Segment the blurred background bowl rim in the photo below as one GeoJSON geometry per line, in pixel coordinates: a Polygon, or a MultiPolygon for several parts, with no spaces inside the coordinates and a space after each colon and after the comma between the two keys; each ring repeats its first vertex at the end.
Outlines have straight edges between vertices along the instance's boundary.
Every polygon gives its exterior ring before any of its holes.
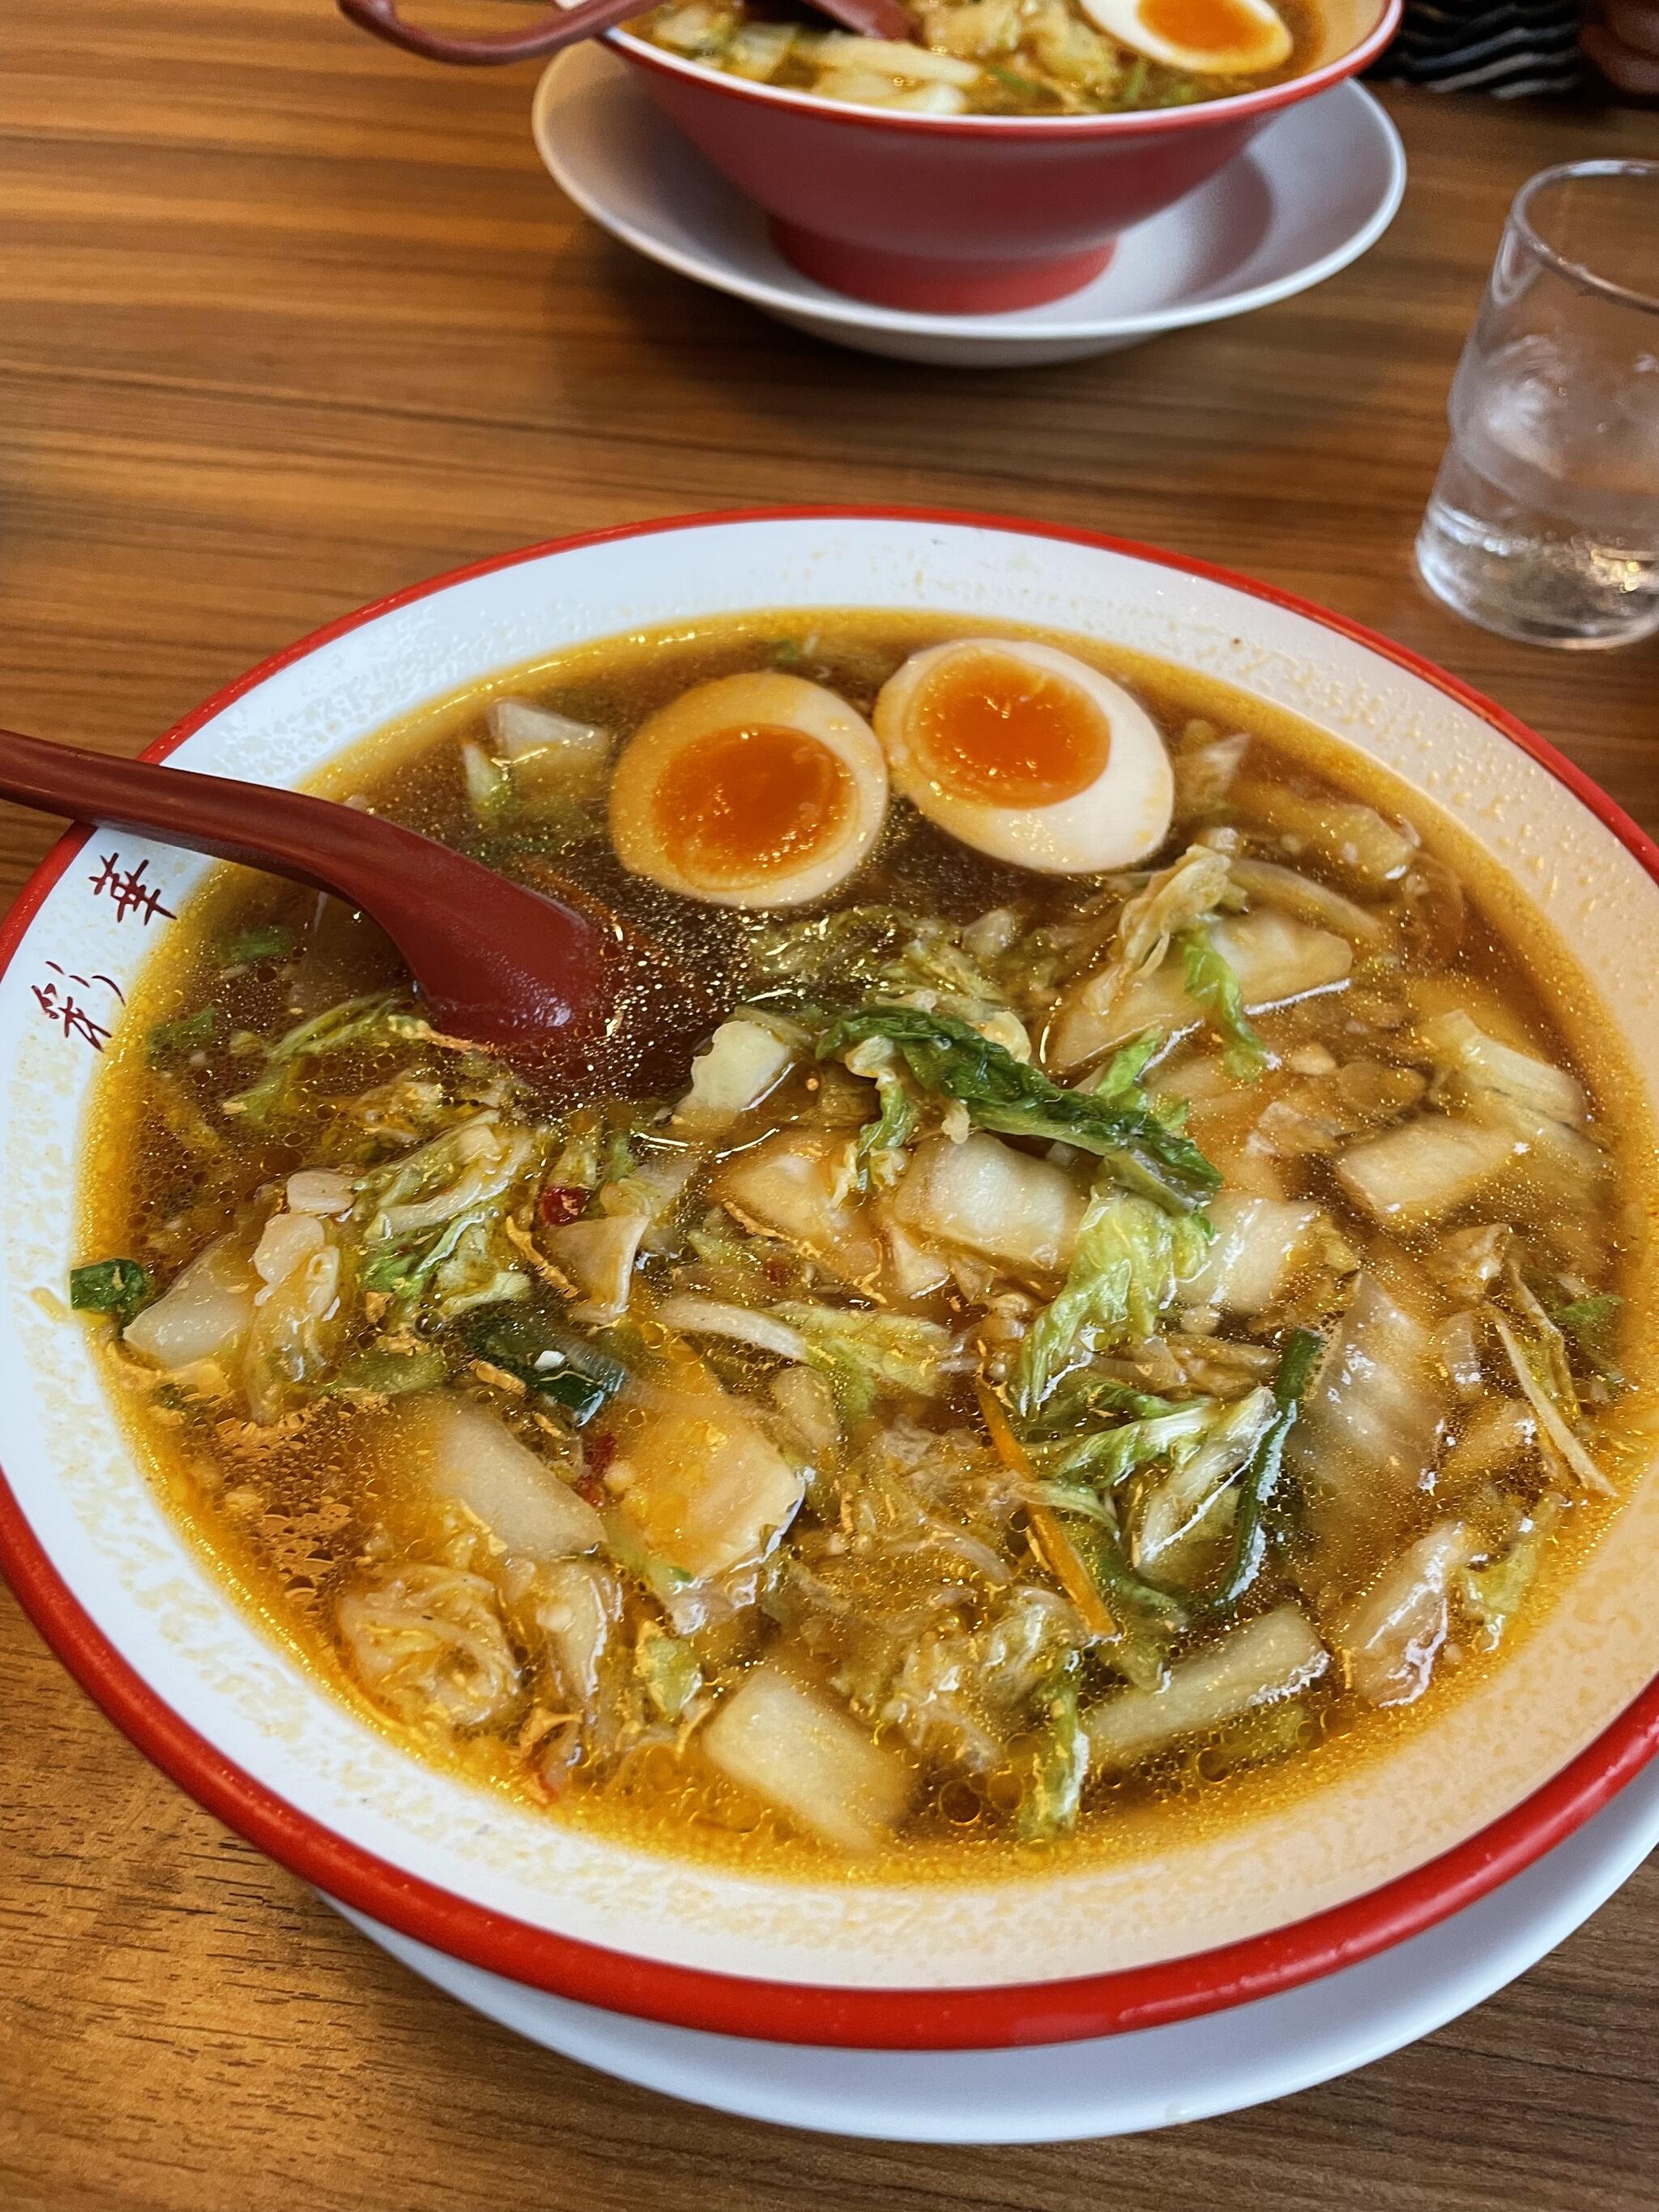
{"type": "Polygon", "coordinates": [[[1376,21],[1366,33],[1342,52],[1308,71],[1273,84],[1178,107],[1059,116],[933,115],[828,100],[816,94],[750,80],[673,52],[619,27],[603,33],[601,41],[639,66],[739,99],[755,98],[787,113],[791,112],[854,127],[944,137],[1087,140],[1160,135],[1267,114],[1329,88],[1367,67],[1389,45],[1401,20],[1405,0],[1382,0],[1376,21]]]}

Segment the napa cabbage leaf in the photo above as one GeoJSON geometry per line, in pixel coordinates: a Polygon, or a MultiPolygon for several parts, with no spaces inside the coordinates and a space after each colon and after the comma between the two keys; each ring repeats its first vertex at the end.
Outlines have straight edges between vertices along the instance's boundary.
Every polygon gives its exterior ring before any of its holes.
{"type": "Polygon", "coordinates": [[[1183,957],[1187,992],[1203,1009],[1211,1024],[1224,1041],[1224,1064],[1229,1074],[1242,1081],[1258,1081],[1267,1067],[1268,1058],[1266,1044],[1247,1018],[1238,977],[1206,928],[1196,925],[1180,933],[1177,940],[1183,957]]]}
{"type": "Polygon", "coordinates": [[[995,1133],[1066,1143],[1101,1157],[1119,1181],[1181,1212],[1191,1212],[1219,1187],[1222,1176],[1190,1139],[1136,1099],[1063,1089],[1035,1067],[955,1017],[908,1006],[875,1004],[843,1017],[823,1033],[817,1048],[819,1059],[834,1056],[872,1036],[890,1038],[922,1088],[962,1103],[974,1124],[995,1133]]]}
{"type": "Polygon", "coordinates": [[[1212,1231],[1201,1213],[1179,1214],[1103,1180],[1097,1187],[1084,1214],[1066,1282],[1023,1339],[1012,1376],[1015,1404],[1028,1419],[1064,1370],[1126,1339],[1150,1336],[1185,1279],[1197,1273],[1203,1265],[1212,1231]]]}

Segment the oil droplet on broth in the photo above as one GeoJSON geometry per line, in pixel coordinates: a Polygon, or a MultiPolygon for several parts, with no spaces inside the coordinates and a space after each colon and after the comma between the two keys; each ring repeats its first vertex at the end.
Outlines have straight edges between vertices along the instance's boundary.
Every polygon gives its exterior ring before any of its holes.
{"type": "Polygon", "coordinates": [[[987,650],[951,655],[923,684],[911,709],[912,739],[933,774],[951,793],[970,801],[1012,807],[1044,807],[1072,798],[1097,781],[1109,758],[1112,732],[1105,714],[1076,685],[1015,655],[987,650]]]}
{"type": "Polygon", "coordinates": [[[811,737],[787,726],[759,724],[715,732],[680,749],[659,781],[652,800],[655,827],[664,849],[690,879],[715,887],[752,882],[757,876],[799,865],[844,829],[854,796],[851,773],[836,754],[811,737]]]}

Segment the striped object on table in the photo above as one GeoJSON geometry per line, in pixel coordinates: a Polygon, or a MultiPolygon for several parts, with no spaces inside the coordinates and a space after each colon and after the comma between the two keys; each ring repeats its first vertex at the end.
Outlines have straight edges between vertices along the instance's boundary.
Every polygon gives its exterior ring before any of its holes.
{"type": "Polygon", "coordinates": [[[1424,85],[1443,91],[1480,91],[1504,98],[1568,93],[1581,82],[1584,67],[1577,45],[1582,19],[1577,0],[1407,0],[1402,27],[1393,45],[1370,72],[1375,77],[1424,85]]]}

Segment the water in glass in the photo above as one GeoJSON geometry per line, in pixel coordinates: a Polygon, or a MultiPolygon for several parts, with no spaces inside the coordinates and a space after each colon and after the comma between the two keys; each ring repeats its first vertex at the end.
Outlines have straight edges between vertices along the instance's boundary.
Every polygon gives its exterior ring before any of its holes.
{"type": "Polygon", "coordinates": [[[1449,409],[1452,434],[1418,539],[1418,563],[1427,583],[1455,610],[1488,628],[1528,641],[1581,647],[1617,645],[1659,631],[1659,305],[1569,260],[1533,228],[1541,215],[1561,220],[1559,181],[1571,180],[1570,212],[1581,222],[1596,217],[1587,190],[1616,175],[1619,204],[1601,209],[1603,220],[1631,212],[1632,173],[1651,168],[1650,218],[1659,270],[1659,164],[1583,164],[1534,179],[1519,198],[1486,302],[1455,379],[1449,409]]]}

